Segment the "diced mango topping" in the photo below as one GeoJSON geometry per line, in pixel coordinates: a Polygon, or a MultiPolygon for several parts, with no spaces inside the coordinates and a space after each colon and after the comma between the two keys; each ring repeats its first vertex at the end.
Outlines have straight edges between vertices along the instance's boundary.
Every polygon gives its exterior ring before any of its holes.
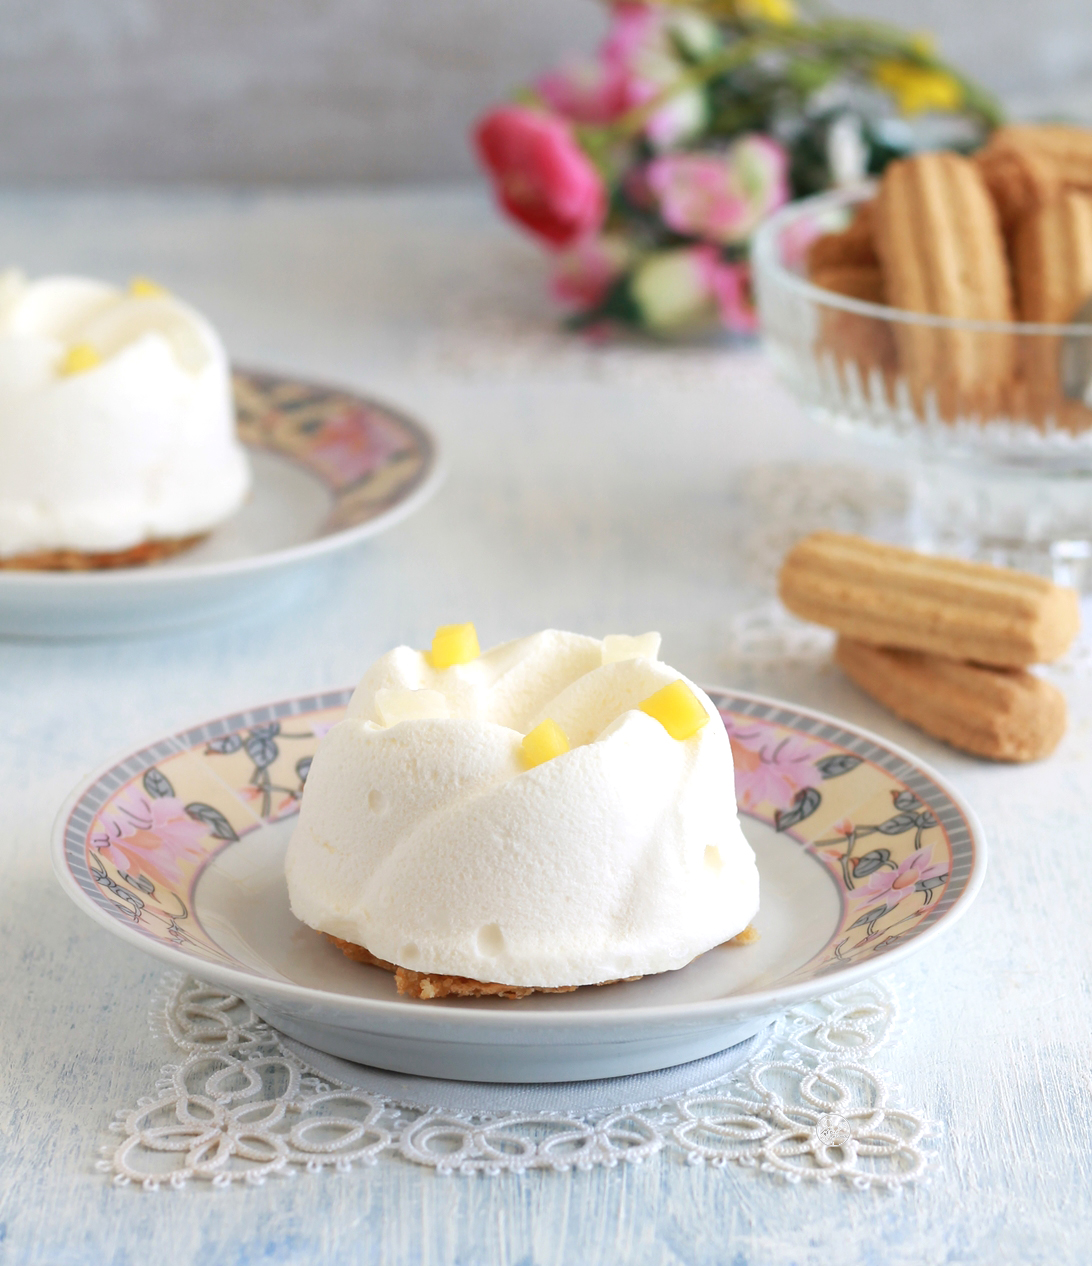
{"type": "Polygon", "coordinates": [[[661,640],[661,636],[657,631],[635,636],[616,634],[607,635],[603,640],[603,652],[602,657],[604,665],[642,657],[655,661],[658,656],[661,640]]]}
{"type": "Polygon", "coordinates": [[[440,692],[427,689],[381,688],[376,691],[375,700],[376,709],[384,726],[391,726],[405,720],[446,718],[450,716],[450,709],[446,697],[440,692]]]}
{"type": "Polygon", "coordinates": [[[522,750],[528,768],[536,767],[570,750],[568,739],[561,727],[551,719],[546,719],[526,735],[522,741],[522,750]]]}
{"type": "Polygon", "coordinates": [[[138,298],[160,298],[168,296],[170,292],[160,284],[144,276],[135,276],[129,281],[128,292],[131,297],[138,298]]]}
{"type": "Polygon", "coordinates": [[[434,636],[431,649],[431,663],[435,669],[445,669],[455,665],[468,663],[479,657],[481,653],[474,623],[440,626],[434,636]]]}
{"type": "Polygon", "coordinates": [[[660,689],[639,705],[639,709],[661,723],[671,737],[677,740],[684,740],[696,734],[710,720],[708,712],[685,681],[679,679],[660,689]]]}
{"type": "Polygon", "coordinates": [[[79,342],[69,348],[59,367],[60,374],[67,376],[83,373],[98,367],[102,362],[102,358],[96,348],[88,342],[79,342]]]}

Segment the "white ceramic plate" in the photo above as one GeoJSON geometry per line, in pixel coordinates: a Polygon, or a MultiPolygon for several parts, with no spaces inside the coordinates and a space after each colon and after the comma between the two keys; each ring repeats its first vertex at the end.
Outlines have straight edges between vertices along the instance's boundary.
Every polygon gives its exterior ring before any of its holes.
{"type": "Polygon", "coordinates": [[[289,596],[319,558],[352,546],[398,522],[419,507],[435,489],[440,479],[435,440],[421,425],[386,406],[348,392],[271,375],[239,371],[234,380],[239,430],[254,467],[254,485],[245,507],[194,548],[161,563],[144,567],[84,572],[0,572],[0,635],[42,638],[99,637],[148,632],[213,621],[289,596]]]}
{"type": "Polygon", "coordinates": [[[322,735],[342,716],[350,691],[287,700],[196,726],[113,761],[76,790],[57,817],[51,854],[60,883],[81,910],[119,937],[183,971],[234,990],[275,1027],[321,1051],[376,1067],[443,1079],[513,1082],[568,1081],[636,1073],[697,1059],[741,1042],[790,1004],[831,991],[897,962],[962,915],[982,882],[986,847],[976,818],[940,777],[903,750],[836,720],[755,696],[710,690],[731,735],[743,826],[758,856],[762,893],[757,944],[713,949],[680,971],[564,995],[535,995],[518,1002],[490,999],[420,1002],[398,996],[389,973],[353,963],[290,914],[282,862],[313,751],[322,735]]]}

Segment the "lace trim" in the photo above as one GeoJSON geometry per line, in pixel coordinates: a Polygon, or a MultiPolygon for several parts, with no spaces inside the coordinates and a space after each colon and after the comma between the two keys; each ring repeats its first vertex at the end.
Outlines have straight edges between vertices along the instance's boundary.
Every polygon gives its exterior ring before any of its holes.
{"type": "MultiPolygon", "coordinates": [[[[897,1003],[885,986],[873,980],[787,1011],[742,1067],[710,1082],[653,1102],[580,1112],[500,1111],[471,1112],[405,1102],[317,1073],[239,998],[185,976],[168,975],[153,1001],[151,1028],[180,1054],[180,1061],[164,1066],[153,1094],[118,1114],[110,1129],[121,1137],[102,1148],[96,1167],[121,1187],[138,1182],[144,1189],[179,1188],[193,1180],[221,1187],[332,1169],[340,1172],[398,1157],[443,1174],[496,1174],[534,1169],[571,1170],[640,1162],[662,1153],[695,1165],[740,1164],[792,1182],[845,1183],[855,1188],[895,1190],[922,1177],[932,1155],[922,1145],[931,1128],[919,1115],[892,1104],[893,1092],[871,1063],[896,1027],[897,1003]]],[[[617,1081],[620,1094],[632,1081],[617,1081]]]]}

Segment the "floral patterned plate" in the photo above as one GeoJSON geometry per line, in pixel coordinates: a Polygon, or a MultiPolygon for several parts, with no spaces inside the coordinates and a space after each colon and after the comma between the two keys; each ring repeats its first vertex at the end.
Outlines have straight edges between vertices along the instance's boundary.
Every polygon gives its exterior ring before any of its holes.
{"type": "Polygon", "coordinates": [[[666,1067],[721,1050],[755,1033],[787,1005],[829,992],[896,962],[923,945],[965,911],[984,878],[985,843],[974,815],[939,776],[893,744],[831,718],[759,697],[712,689],[735,753],[737,795],[744,828],[759,860],[762,897],[756,944],[715,948],[679,971],[567,995],[536,995],[517,1003],[493,999],[420,1002],[398,997],[389,973],[352,963],[289,913],[283,856],[316,745],[343,714],[350,690],[280,702],[198,725],[115,760],[76,790],[57,817],[52,856],[59,881],[81,910],[119,937],[184,971],[233,990],[274,1026],[315,1048],[363,1063],[420,1075],[480,1081],[561,1081],[620,1075],[666,1067]]]}
{"type": "Polygon", "coordinates": [[[226,618],[245,609],[264,609],[294,592],[320,559],[390,527],[419,507],[438,486],[439,472],[435,439],[419,424],[389,407],[348,392],[262,373],[237,371],[234,378],[239,435],[247,446],[254,471],[254,488],[244,508],[197,546],[160,564],[139,568],[93,572],[0,572],[0,634],[39,637],[92,637],[145,632],[226,618]]]}

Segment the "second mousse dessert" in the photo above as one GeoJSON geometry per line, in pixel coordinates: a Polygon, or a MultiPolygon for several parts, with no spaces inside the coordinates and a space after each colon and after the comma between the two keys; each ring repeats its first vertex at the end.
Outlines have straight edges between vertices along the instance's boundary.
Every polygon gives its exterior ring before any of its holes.
{"type": "Polygon", "coordinates": [[[87,569],[152,563],[193,544],[240,507],[250,486],[250,466],[236,435],[229,365],[220,337],[203,316],[153,283],[138,278],[125,290],[91,279],[57,276],[31,282],[15,271],[0,274],[0,569],[87,569]]]}

